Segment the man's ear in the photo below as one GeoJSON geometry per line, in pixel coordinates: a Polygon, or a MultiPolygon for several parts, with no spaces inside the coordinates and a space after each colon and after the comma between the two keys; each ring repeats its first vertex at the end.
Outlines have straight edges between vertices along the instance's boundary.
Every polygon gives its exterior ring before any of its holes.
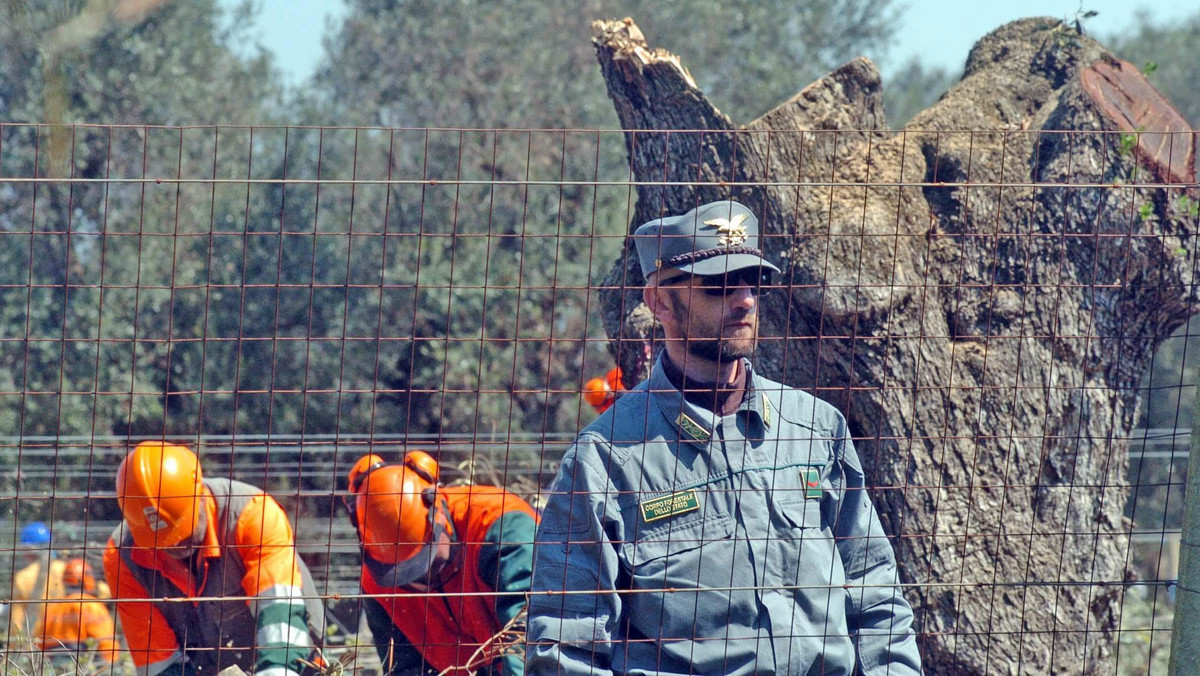
{"type": "Polygon", "coordinates": [[[666,295],[663,289],[652,283],[648,283],[643,289],[643,301],[654,317],[662,321],[663,317],[667,315],[667,302],[666,295]]]}

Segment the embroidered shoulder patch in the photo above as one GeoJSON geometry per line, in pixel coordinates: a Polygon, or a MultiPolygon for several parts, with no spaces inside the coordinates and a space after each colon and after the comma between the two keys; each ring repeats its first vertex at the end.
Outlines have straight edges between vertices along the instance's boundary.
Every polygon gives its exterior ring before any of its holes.
{"type": "Polygon", "coordinates": [[[805,499],[821,499],[823,492],[821,485],[820,472],[816,467],[805,467],[800,469],[800,473],[801,479],[804,485],[805,499]]]}
{"type": "Polygon", "coordinates": [[[685,414],[682,411],[677,418],[676,422],[683,431],[695,440],[704,441],[708,441],[711,435],[705,428],[685,414]]]}
{"type": "Polygon", "coordinates": [[[646,523],[669,517],[690,512],[699,509],[698,497],[695,488],[689,490],[655,498],[640,503],[643,518],[646,523]]]}

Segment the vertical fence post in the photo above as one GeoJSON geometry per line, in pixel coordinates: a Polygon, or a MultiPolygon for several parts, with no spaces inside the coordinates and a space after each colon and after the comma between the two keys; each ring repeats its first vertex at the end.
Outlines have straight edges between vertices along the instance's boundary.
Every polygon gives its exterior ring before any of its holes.
{"type": "Polygon", "coordinates": [[[1190,440],[1184,511],[1179,553],[1178,583],[1172,630],[1169,676],[1193,676],[1200,673],[1200,383],[1197,383],[1190,440]]]}

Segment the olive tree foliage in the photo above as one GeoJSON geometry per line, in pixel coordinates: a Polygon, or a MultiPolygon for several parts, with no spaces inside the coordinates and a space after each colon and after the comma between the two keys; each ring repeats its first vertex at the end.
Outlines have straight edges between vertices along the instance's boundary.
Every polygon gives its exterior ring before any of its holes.
{"type": "MultiPolygon", "coordinates": [[[[36,5],[10,0],[0,7],[0,116],[11,123],[0,129],[0,176],[40,180],[0,183],[0,394],[0,425],[23,434],[132,433],[239,434],[252,433],[573,431],[589,413],[572,394],[610,364],[590,289],[617,251],[634,207],[624,144],[588,41],[592,19],[627,15],[675,46],[716,105],[736,119],[750,119],[819,75],[862,53],[882,60],[893,37],[897,11],[889,0],[643,3],[593,0],[581,3],[359,0],[327,41],[325,64],[309,88],[286,100],[268,56],[242,56],[251,3],[228,17],[214,0],[163,3],[152,0],[54,0],[36,5]],[[346,129],[89,127],[86,123],[148,125],[297,123],[362,125],[346,129]]],[[[1151,78],[1192,117],[1196,93],[1185,81],[1197,25],[1195,21],[1164,28],[1145,23],[1113,43],[1131,60],[1159,64],[1151,78]]],[[[948,74],[913,61],[885,83],[892,128],[944,90],[948,74]]]]}
{"type": "Polygon", "coordinates": [[[895,13],[889,0],[646,3],[593,0],[577,3],[353,0],[341,24],[326,42],[326,57],[300,107],[307,121],[395,128],[370,132],[375,141],[346,152],[343,175],[370,165],[373,177],[386,172],[392,183],[382,196],[376,187],[347,201],[341,220],[382,233],[370,243],[383,267],[378,296],[372,292],[367,313],[352,312],[350,321],[377,322],[374,427],[415,432],[572,432],[591,414],[576,395],[585,381],[611,366],[592,290],[617,252],[634,209],[624,143],[589,42],[592,20],[630,15],[684,45],[696,78],[709,84],[715,102],[740,115],[761,110],[847,58],[889,45],[895,13]]]}
{"type": "MultiPolygon", "coordinates": [[[[0,175],[0,196],[0,392],[0,427],[20,435],[83,435],[134,432],[157,433],[173,430],[164,394],[204,379],[188,355],[204,351],[202,338],[212,305],[199,289],[212,282],[211,238],[204,235],[245,211],[245,196],[228,202],[212,184],[177,182],[180,177],[212,178],[243,164],[246,156],[214,137],[214,130],[166,129],[147,125],[269,122],[280,98],[268,57],[239,58],[228,46],[241,35],[224,18],[215,0],[168,3],[100,0],[29,3],[12,0],[0,7],[0,175]]],[[[232,371],[228,364],[209,363],[210,375],[232,371]]]]}
{"type": "Polygon", "coordinates": [[[587,83],[601,86],[591,54],[570,44],[571,19],[584,31],[582,10],[554,10],[540,3],[363,3],[355,3],[330,44],[328,61],[314,81],[316,101],[309,104],[327,120],[400,129],[357,133],[359,144],[344,144],[343,164],[333,170],[347,175],[396,181],[385,190],[362,184],[342,204],[341,222],[384,235],[368,242],[379,288],[349,318],[362,325],[354,331],[376,336],[378,371],[369,388],[378,393],[373,429],[393,432],[486,433],[565,431],[576,427],[580,410],[577,394],[588,369],[604,369],[598,327],[590,327],[587,288],[594,271],[591,260],[606,260],[615,251],[625,212],[612,210],[627,198],[628,190],[596,183],[622,179],[620,135],[563,130],[612,127],[615,121],[587,83]],[[589,336],[595,341],[591,362],[585,363],[589,336]],[[524,128],[553,128],[558,131],[528,131],[524,128]]]}

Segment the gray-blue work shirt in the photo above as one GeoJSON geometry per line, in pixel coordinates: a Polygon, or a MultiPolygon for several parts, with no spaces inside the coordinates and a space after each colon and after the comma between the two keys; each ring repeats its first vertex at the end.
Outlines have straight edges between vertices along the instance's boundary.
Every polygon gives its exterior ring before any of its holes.
{"type": "Polygon", "coordinates": [[[648,380],[627,393],[581,433],[564,457],[537,531],[528,625],[527,672],[533,674],[855,674],[899,676],[921,672],[910,607],[899,590],[893,551],[864,488],[864,476],[842,415],[832,406],[805,393],[750,373],[744,403],[735,414],[723,417],[689,403],[667,378],[661,357],[648,380]]]}

